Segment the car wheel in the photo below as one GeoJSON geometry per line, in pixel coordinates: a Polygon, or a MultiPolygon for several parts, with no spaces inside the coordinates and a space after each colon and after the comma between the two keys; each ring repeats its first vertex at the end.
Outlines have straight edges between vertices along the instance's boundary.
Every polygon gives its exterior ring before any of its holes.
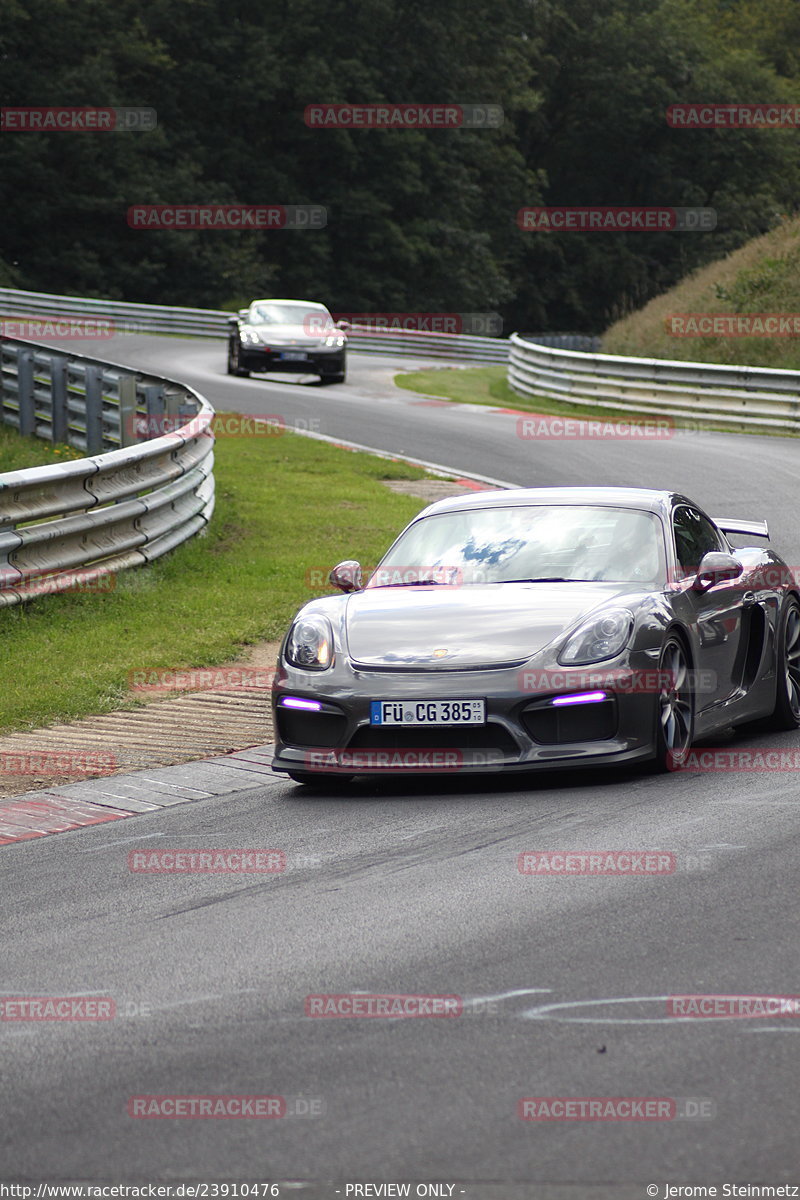
{"type": "Polygon", "coordinates": [[[227,373],[234,376],[243,377],[249,377],[250,372],[239,365],[239,343],[238,342],[229,344],[228,353],[227,373]]]}
{"type": "Polygon", "coordinates": [[[782,731],[800,728],[800,605],[795,597],[790,597],[785,604],[780,616],[777,635],[776,658],[777,689],[775,706],[770,718],[771,727],[782,731]]]}
{"type": "Polygon", "coordinates": [[[290,771],[286,773],[293,782],[301,785],[315,787],[334,787],[347,784],[353,779],[351,775],[328,774],[315,772],[300,772],[290,771]]]}
{"type": "Polygon", "coordinates": [[[658,673],[659,689],[656,713],[656,754],[653,766],[656,771],[675,770],[684,765],[693,741],[694,725],[695,699],[690,677],[688,656],[684,644],[677,635],[671,634],[665,642],[660,653],[658,673]]]}

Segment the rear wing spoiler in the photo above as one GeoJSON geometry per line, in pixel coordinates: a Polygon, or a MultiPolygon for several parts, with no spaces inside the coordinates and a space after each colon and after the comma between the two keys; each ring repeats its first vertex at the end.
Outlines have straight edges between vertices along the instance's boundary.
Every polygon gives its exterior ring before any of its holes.
{"type": "Polygon", "coordinates": [[[769,533],[767,521],[753,521],[722,517],[716,517],[712,520],[724,533],[750,535],[769,539],[769,533]]]}

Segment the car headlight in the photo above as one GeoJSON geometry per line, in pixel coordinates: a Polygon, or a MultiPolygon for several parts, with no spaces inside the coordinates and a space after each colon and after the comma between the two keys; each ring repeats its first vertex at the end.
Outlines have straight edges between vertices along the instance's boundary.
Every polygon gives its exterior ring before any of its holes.
{"type": "Polygon", "coordinates": [[[341,348],[345,343],[344,337],[340,336],[328,336],[323,340],[323,345],[327,347],[334,347],[341,348]]]}
{"type": "Polygon", "coordinates": [[[294,666],[311,670],[322,670],[331,666],[333,659],[333,638],[330,622],[322,615],[309,615],[296,620],[290,630],[284,654],[287,661],[294,666]]]}
{"type": "Polygon", "coordinates": [[[569,638],[558,659],[559,663],[566,665],[583,665],[594,663],[614,657],[626,646],[633,628],[634,620],[632,612],[624,607],[606,610],[582,623],[569,638]]]}
{"type": "Polygon", "coordinates": [[[260,344],[260,339],[257,333],[251,330],[243,329],[240,333],[240,339],[243,344],[254,345],[260,344]]]}

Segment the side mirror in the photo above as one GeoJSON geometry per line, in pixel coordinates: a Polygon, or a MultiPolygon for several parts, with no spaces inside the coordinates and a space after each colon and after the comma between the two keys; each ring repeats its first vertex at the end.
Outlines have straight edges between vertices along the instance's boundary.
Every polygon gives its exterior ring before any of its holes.
{"type": "Polygon", "coordinates": [[[703,593],[718,583],[738,578],[743,572],[743,565],[730,554],[723,552],[709,552],[703,556],[691,588],[697,592],[703,593]]]}
{"type": "Polygon", "coordinates": [[[238,310],[238,317],[243,320],[247,320],[249,316],[249,308],[238,310]]]}
{"type": "Polygon", "coordinates": [[[340,330],[345,332],[351,329],[352,327],[350,322],[346,320],[337,320],[335,323],[336,328],[340,330]]]}
{"type": "Polygon", "coordinates": [[[355,560],[346,560],[336,565],[329,574],[330,583],[346,594],[360,590],[362,586],[362,571],[361,564],[355,560]]]}

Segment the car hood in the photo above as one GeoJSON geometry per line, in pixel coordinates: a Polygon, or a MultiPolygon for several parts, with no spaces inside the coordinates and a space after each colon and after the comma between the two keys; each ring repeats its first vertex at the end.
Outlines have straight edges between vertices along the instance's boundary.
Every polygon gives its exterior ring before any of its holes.
{"type": "Polygon", "coordinates": [[[460,669],[524,663],[579,621],[587,613],[631,592],[630,584],[578,582],[562,584],[511,583],[454,587],[441,585],[367,589],[347,597],[345,617],[346,640],[350,656],[355,665],[385,669],[460,669]]]}
{"type": "MultiPolygon", "coordinates": [[[[248,324],[243,327],[250,333],[256,335],[261,343],[268,346],[277,345],[320,346],[327,334],[310,333],[303,323],[298,324],[268,325],[252,325],[248,324]]],[[[330,332],[331,336],[345,337],[341,331],[332,328],[330,332]]]]}

